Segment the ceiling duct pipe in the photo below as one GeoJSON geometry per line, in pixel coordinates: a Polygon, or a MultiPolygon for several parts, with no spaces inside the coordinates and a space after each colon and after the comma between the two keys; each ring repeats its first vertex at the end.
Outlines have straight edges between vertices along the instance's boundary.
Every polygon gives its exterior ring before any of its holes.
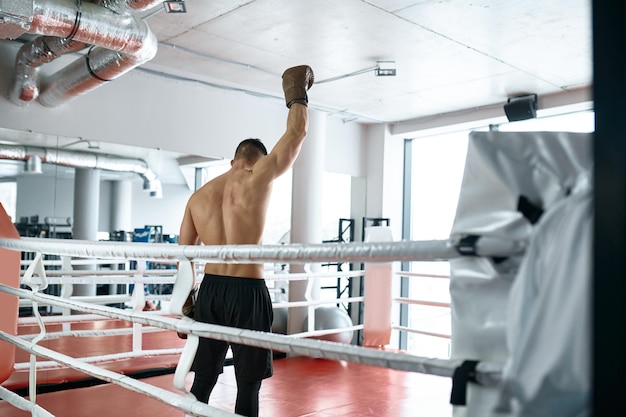
{"type": "MultiPolygon", "coordinates": [[[[22,106],[26,106],[38,98],[40,92],[39,87],[39,67],[56,59],[61,56],[82,50],[90,45],[67,38],[63,38],[51,36],[41,36],[23,45],[18,52],[15,62],[15,73],[9,91],[9,99],[15,104],[22,106]]],[[[92,3],[99,3],[99,0],[86,0],[92,3]]]]}
{"type": "Polygon", "coordinates": [[[144,21],[128,12],[146,10],[162,2],[151,0],[116,0],[102,1],[101,4],[85,3],[80,0],[32,0],[28,2],[18,2],[6,0],[0,0],[0,27],[0,33],[7,37],[15,37],[25,33],[36,34],[61,38],[68,42],[78,42],[71,47],[78,48],[91,45],[87,54],[42,81],[40,88],[33,89],[32,84],[28,85],[28,73],[44,62],[36,56],[46,50],[26,50],[17,56],[16,71],[11,90],[11,100],[21,105],[27,104],[29,98],[40,91],[39,102],[45,106],[52,107],[58,106],[80,95],[91,91],[107,82],[115,79],[153,58],[157,50],[157,40],[144,21]]]}
{"type": "Polygon", "coordinates": [[[42,162],[52,164],[78,168],[88,168],[105,170],[119,172],[125,172],[137,174],[143,179],[143,189],[150,192],[150,197],[162,198],[162,186],[161,182],[145,161],[138,159],[132,159],[102,154],[76,151],[70,151],[38,147],[31,147],[0,144],[0,159],[19,160],[26,161],[34,157],[38,157],[42,162]]]}
{"type": "Polygon", "coordinates": [[[100,0],[98,3],[102,6],[107,8],[118,13],[133,13],[145,11],[163,3],[163,0],[100,0]]]}
{"type": "Polygon", "coordinates": [[[88,46],[87,44],[62,38],[46,36],[41,36],[23,45],[18,52],[16,59],[15,70],[15,74],[9,90],[9,99],[15,104],[22,106],[26,106],[39,97],[39,67],[54,60],[60,56],[84,49],[88,46]]]}

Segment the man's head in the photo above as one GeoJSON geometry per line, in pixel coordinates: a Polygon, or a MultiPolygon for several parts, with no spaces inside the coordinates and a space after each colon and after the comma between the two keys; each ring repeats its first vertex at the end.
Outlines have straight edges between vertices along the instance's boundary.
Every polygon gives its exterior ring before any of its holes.
{"type": "Polygon", "coordinates": [[[263,143],[259,139],[255,138],[249,138],[242,141],[237,147],[235,153],[234,160],[244,159],[247,163],[252,164],[257,161],[260,157],[267,155],[267,150],[263,143]]]}

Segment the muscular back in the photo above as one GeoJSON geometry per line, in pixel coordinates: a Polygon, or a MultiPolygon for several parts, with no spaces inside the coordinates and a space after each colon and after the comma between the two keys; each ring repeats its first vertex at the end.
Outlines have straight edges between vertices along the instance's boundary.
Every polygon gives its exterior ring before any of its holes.
{"type": "MultiPolygon", "coordinates": [[[[271,191],[271,182],[264,181],[251,169],[238,168],[236,164],[231,170],[209,182],[192,195],[187,205],[185,216],[181,230],[181,236],[196,236],[196,241],[179,241],[180,244],[229,245],[234,244],[261,244],[268,204],[271,191]],[[193,227],[194,231],[184,232],[189,227],[193,227]]],[[[206,263],[205,272],[214,274],[263,278],[262,265],[236,264],[222,264],[206,263]]]]}
{"type": "MultiPolygon", "coordinates": [[[[291,167],[297,157],[306,134],[308,123],[307,107],[297,102],[290,107],[286,131],[269,154],[251,162],[244,159],[234,159],[229,171],[207,183],[192,195],[187,204],[180,231],[179,245],[219,245],[250,244],[257,245],[261,243],[269,200],[273,181],[291,167]]],[[[206,263],[205,273],[254,278],[263,278],[263,264],[232,264],[206,263]]]]}

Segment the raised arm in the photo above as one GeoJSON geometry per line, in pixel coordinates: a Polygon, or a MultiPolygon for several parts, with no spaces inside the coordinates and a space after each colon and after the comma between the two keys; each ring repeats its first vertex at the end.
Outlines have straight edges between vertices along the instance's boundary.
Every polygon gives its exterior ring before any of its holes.
{"type": "Polygon", "coordinates": [[[289,110],[285,132],[268,155],[255,164],[255,173],[270,180],[274,179],[286,172],[295,162],[307,133],[308,125],[308,101],[307,90],[313,85],[314,75],[310,67],[304,65],[291,68],[285,71],[283,75],[283,88],[286,104],[289,110]]]}

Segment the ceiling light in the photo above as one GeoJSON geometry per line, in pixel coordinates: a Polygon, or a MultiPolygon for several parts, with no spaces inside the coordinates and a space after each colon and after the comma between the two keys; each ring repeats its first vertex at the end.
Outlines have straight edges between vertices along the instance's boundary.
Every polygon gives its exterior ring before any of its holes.
{"type": "Polygon", "coordinates": [[[378,76],[396,76],[396,65],[395,61],[377,61],[377,66],[375,69],[375,75],[378,76]]]}
{"type": "Polygon", "coordinates": [[[163,2],[164,7],[166,12],[169,13],[186,13],[186,8],[184,0],[169,0],[163,2]]]}

